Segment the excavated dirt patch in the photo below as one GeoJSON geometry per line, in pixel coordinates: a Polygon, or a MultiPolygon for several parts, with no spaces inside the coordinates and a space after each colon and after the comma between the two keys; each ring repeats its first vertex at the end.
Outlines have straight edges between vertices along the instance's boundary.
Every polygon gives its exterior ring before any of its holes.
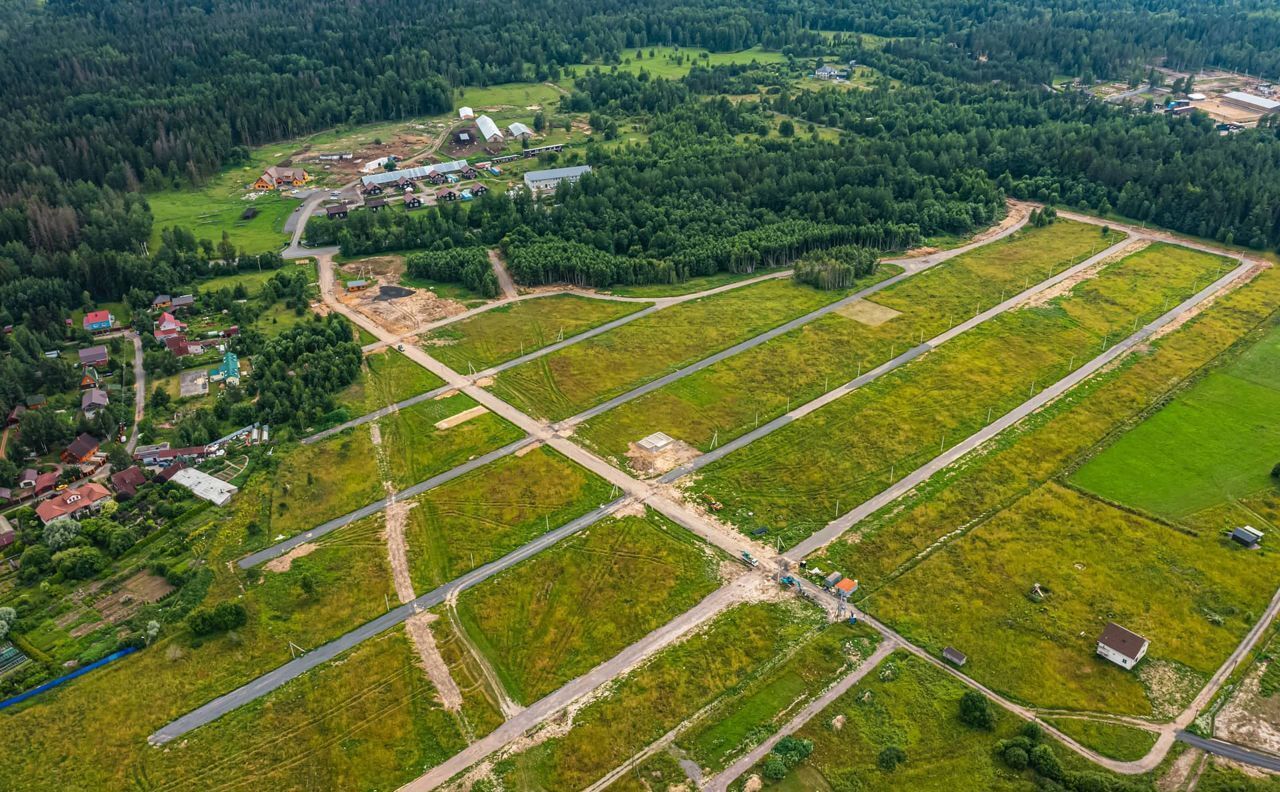
{"type": "Polygon", "coordinates": [[[308,542],[297,546],[285,554],[272,560],[267,562],[264,567],[267,571],[279,573],[287,572],[291,567],[294,560],[308,555],[317,550],[319,546],[317,544],[308,542]]]}
{"type": "Polygon", "coordinates": [[[478,405],[469,409],[448,417],[439,421],[434,424],[435,429],[440,430],[445,430],[463,423],[480,416],[488,412],[487,408],[481,405],[478,405]]]}
{"type": "Polygon", "coordinates": [[[837,310],[836,313],[847,318],[868,326],[877,327],[899,316],[902,312],[867,300],[859,300],[837,310]]]}
{"type": "Polygon", "coordinates": [[[442,706],[449,711],[460,711],[462,706],[462,694],[439,651],[429,625],[439,616],[425,611],[412,616],[405,621],[406,631],[418,654],[421,666],[435,689],[442,706]]]}
{"type": "Polygon", "coordinates": [[[1214,722],[1216,737],[1272,753],[1280,754],[1280,695],[1263,697],[1260,690],[1260,679],[1271,661],[1260,665],[1249,673],[1238,690],[1217,715],[1214,722]]]}
{"type": "Polygon", "coordinates": [[[642,476],[654,476],[662,474],[700,456],[701,452],[696,448],[683,441],[676,440],[656,452],[645,451],[636,443],[630,443],[627,454],[628,462],[633,471],[642,476]]]}

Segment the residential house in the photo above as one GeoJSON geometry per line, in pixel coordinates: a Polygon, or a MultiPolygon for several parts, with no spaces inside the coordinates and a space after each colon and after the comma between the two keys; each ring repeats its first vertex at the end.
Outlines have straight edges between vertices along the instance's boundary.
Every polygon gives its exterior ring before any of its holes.
{"type": "Polygon", "coordinates": [[[136,495],[138,488],[146,483],[147,479],[143,470],[139,466],[135,465],[124,470],[113,473],[110,477],[111,484],[117,493],[132,496],[136,495]]]}
{"type": "Polygon", "coordinates": [[[186,468],[186,464],[181,461],[177,461],[164,468],[157,473],[155,479],[159,483],[163,484],[169,482],[177,473],[186,468]]]}
{"type": "Polygon", "coordinates": [[[524,176],[524,185],[536,194],[552,192],[563,182],[575,183],[585,174],[591,172],[591,166],[586,165],[543,170],[529,171],[524,176]]]}
{"type": "Polygon", "coordinates": [[[87,462],[98,452],[101,442],[89,434],[80,434],[64,451],[61,456],[62,460],[70,464],[82,464],[87,462]]]}
{"type": "Polygon", "coordinates": [[[373,199],[375,200],[365,202],[364,207],[370,211],[375,212],[388,205],[387,200],[380,198],[373,199]]]}
{"type": "Polygon", "coordinates": [[[175,311],[189,308],[194,304],[195,298],[193,294],[187,294],[172,298],[171,310],[175,311]]]}
{"type": "Polygon", "coordinates": [[[273,166],[267,168],[264,172],[252,186],[254,190],[270,190],[302,186],[311,181],[311,176],[301,168],[273,166]]]}
{"type": "Polygon", "coordinates": [[[446,189],[437,194],[437,202],[450,202],[458,200],[458,194],[452,190],[446,189]]]}
{"type": "Polygon", "coordinates": [[[108,394],[104,390],[95,387],[84,391],[82,394],[81,405],[81,410],[87,417],[92,418],[100,411],[109,405],[109,401],[108,394]]]}
{"type": "Polygon", "coordinates": [[[22,404],[18,404],[9,413],[6,420],[6,426],[13,426],[18,424],[21,418],[27,410],[26,406],[22,404]]]}
{"type": "Polygon", "coordinates": [[[483,184],[476,184],[472,189],[472,193],[476,196],[480,196],[486,194],[489,190],[489,188],[483,184]]]}
{"type": "Polygon", "coordinates": [[[79,487],[66,490],[43,502],[36,507],[36,512],[42,523],[46,524],[61,517],[78,517],[90,512],[97,511],[111,497],[109,491],[103,485],[96,482],[89,482],[79,487]]]}
{"type": "Polygon", "coordinates": [[[823,65],[815,70],[813,74],[814,77],[821,80],[833,80],[844,76],[845,73],[839,69],[830,65],[823,65]]]}
{"type": "Polygon", "coordinates": [[[1097,654],[1126,669],[1132,669],[1145,655],[1149,646],[1149,640],[1114,623],[1108,623],[1097,643],[1097,654]]]}
{"type": "Polygon", "coordinates": [[[533,130],[523,123],[515,122],[508,126],[509,134],[514,138],[522,140],[529,140],[533,135],[533,130]]]}
{"type": "Polygon", "coordinates": [[[224,356],[222,364],[208,371],[210,380],[216,382],[222,381],[227,385],[240,385],[240,370],[238,358],[233,352],[227,351],[224,356]]]}
{"type": "Polygon", "coordinates": [[[190,355],[202,353],[204,350],[202,344],[197,341],[194,342],[181,335],[174,335],[164,339],[164,343],[169,352],[178,357],[184,357],[190,355]]]}
{"type": "Polygon", "coordinates": [[[170,307],[172,303],[172,297],[168,294],[158,294],[153,298],[152,305],[152,309],[166,309],[170,307]]]}
{"type": "Polygon", "coordinates": [[[469,166],[460,171],[460,176],[464,179],[477,179],[480,173],[474,168],[469,166]]]}
{"type": "Polygon", "coordinates": [[[46,397],[42,394],[35,394],[27,397],[25,401],[27,410],[37,410],[42,408],[46,405],[47,401],[46,397]]]}
{"type": "Polygon", "coordinates": [[[115,322],[115,318],[108,310],[99,310],[86,313],[82,321],[82,325],[85,330],[91,333],[99,333],[111,330],[115,322]]]}
{"type": "Polygon", "coordinates": [[[166,338],[179,334],[186,330],[187,325],[176,318],[173,314],[166,311],[162,313],[156,322],[153,329],[153,336],[158,340],[163,342],[166,338]]]}
{"type": "Polygon", "coordinates": [[[85,390],[95,388],[99,386],[101,382],[101,378],[96,369],[92,367],[87,367],[83,370],[79,386],[81,390],[85,390]]]}
{"type": "Polygon", "coordinates": [[[32,495],[37,498],[54,491],[58,483],[60,476],[60,471],[54,470],[38,474],[33,481],[33,490],[32,495]]]}
{"type": "Polygon", "coordinates": [[[39,473],[33,468],[27,468],[22,472],[18,478],[17,485],[19,489],[33,488],[36,484],[39,473]]]}
{"type": "Polygon", "coordinates": [[[422,199],[415,194],[411,194],[405,197],[404,203],[405,207],[411,209],[421,208],[422,204],[422,199]]]}
{"type": "Polygon", "coordinates": [[[485,141],[491,143],[501,142],[504,138],[502,133],[492,119],[486,115],[481,115],[475,119],[481,138],[485,141]]]}
{"type": "Polygon", "coordinates": [[[107,365],[109,358],[108,348],[104,345],[95,346],[78,350],[78,356],[80,365],[87,367],[101,367],[107,365]]]}
{"type": "Polygon", "coordinates": [[[7,487],[0,487],[0,506],[6,505],[14,501],[15,499],[14,493],[12,489],[7,487]]]}
{"type": "Polygon", "coordinates": [[[383,191],[382,187],[376,183],[369,184],[365,184],[361,189],[362,196],[372,196],[381,195],[383,191]]]}

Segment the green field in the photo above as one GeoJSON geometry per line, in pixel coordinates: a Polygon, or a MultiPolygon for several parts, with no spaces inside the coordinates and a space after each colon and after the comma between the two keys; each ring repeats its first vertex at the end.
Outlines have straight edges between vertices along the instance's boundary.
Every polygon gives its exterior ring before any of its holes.
{"type": "Polygon", "coordinates": [[[607,291],[612,294],[629,297],[652,298],[679,296],[712,289],[767,274],[767,269],[752,272],[736,273],[722,272],[711,275],[692,277],[674,284],[644,284],[611,286],[607,291]]]}
{"type": "Polygon", "coordinates": [[[410,502],[405,528],[411,576],[416,591],[426,591],[501,556],[541,534],[587,512],[611,499],[611,488],[604,481],[543,445],[520,455],[507,456],[469,474],[430,491],[410,502]]]}
{"type": "Polygon", "coordinates": [[[805,537],[1012,408],[1101,352],[1104,340],[1114,342],[1164,311],[1166,303],[1189,294],[1218,268],[1218,258],[1185,249],[1154,245],[1110,265],[1058,296],[1002,314],[906,366],[888,374],[702,470],[692,490],[726,504],[721,515],[745,531],[764,529],[787,545],[805,537]]]}
{"type": "Polygon", "coordinates": [[[598,664],[698,602],[719,585],[718,572],[724,558],[654,511],[641,516],[610,518],[461,595],[457,611],[470,636],[491,661],[509,694],[520,703],[529,704],[598,664]]]}
{"type": "Polygon", "coordinates": [[[1147,755],[1155,744],[1157,735],[1153,732],[1117,723],[1089,720],[1078,718],[1047,718],[1047,722],[1084,746],[1104,756],[1122,761],[1135,761],[1147,755]]]}
{"type": "Polygon", "coordinates": [[[503,788],[545,792],[582,788],[590,785],[701,708],[748,685],[791,645],[821,622],[821,614],[796,602],[742,604],[717,617],[706,628],[657,654],[653,659],[615,684],[609,693],[576,713],[573,729],[563,736],[556,736],[497,764],[496,771],[503,788]]]}
{"type": "Polygon", "coordinates": [[[354,415],[362,415],[387,406],[443,385],[443,380],[397,351],[386,349],[365,356],[360,378],[338,395],[337,401],[354,415]]]}
{"type": "MultiPolygon", "coordinates": [[[[880,324],[868,323],[848,308],[819,319],[770,342],[727,359],[586,422],[575,431],[582,440],[618,464],[625,464],[628,444],[657,430],[706,451],[715,437],[721,444],[857,376],[904,350],[972,316],[975,306],[990,307],[1006,295],[1021,290],[1026,282],[1042,280],[1114,242],[1114,237],[1103,239],[1095,227],[1062,221],[1046,227],[1026,230],[957,257],[873,295],[872,303],[892,309],[880,324]]],[[[876,278],[885,278],[899,270],[886,264],[876,278]]],[[[869,279],[857,285],[860,289],[875,281],[869,279]]]]}
{"type": "Polygon", "coordinates": [[[1071,476],[1073,483],[1111,500],[1174,519],[1225,501],[1234,501],[1275,485],[1268,472],[1280,459],[1280,424],[1269,417],[1280,414],[1280,326],[1276,326],[1235,362],[1211,374],[1130,431],[1071,476]]]}
{"type": "Polygon", "coordinates": [[[310,446],[298,446],[284,454],[278,449],[274,457],[278,460],[270,482],[270,491],[265,503],[267,528],[260,538],[264,540],[280,535],[291,536],[380,499],[385,495],[374,465],[375,455],[368,428],[360,426],[310,446]]]}
{"type": "MultiPolygon", "coordinates": [[[[679,47],[644,47],[622,50],[623,62],[617,65],[617,69],[634,73],[645,71],[654,77],[672,79],[677,79],[687,75],[694,65],[707,67],[723,65],[758,63],[762,64],[785,63],[788,58],[780,52],[765,50],[759,47],[733,52],[710,52],[704,49],[679,47]],[[642,58],[636,59],[637,48],[642,53],[642,58]]],[[[572,68],[596,68],[596,64],[584,64],[572,68]]],[[[606,72],[614,66],[601,64],[597,66],[606,72]]]]}
{"type": "MultiPolygon", "coordinates": [[[[466,395],[456,394],[449,397],[423,401],[379,419],[377,423],[382,441],[380,463],[385,459],[382,475],[388,474],[396,489],[403,489],[457,466],[471,458],[496,449],[522,437],[524,433],[505,420],[488,411],[447,428],[437,428],[436,423],[478,407],[476,402],[466,395]]],[[[367,431],[366,427],[357,427],[354,431],[367,431]]]]}
{"type": "Polygon", "coordinates": [[[785,280],[774,280],[683,303],[641,318],[623,326],[500,373],[492,387],[496,395],[526,412],[555,420],[566,418],[593,404],[626,391],[844,296],[842,292],[823,292],[785,280]]]}
{"type": "Polygon", "coordinates": [[[553,295],[532,299],[527,299],[496,307],[464,320],[446,325],[423,336],[423,343],[432,356],[459,372],[480,371],[590,329],[644,308],[645,304],[594,299],[575,295],[553,295]]]}

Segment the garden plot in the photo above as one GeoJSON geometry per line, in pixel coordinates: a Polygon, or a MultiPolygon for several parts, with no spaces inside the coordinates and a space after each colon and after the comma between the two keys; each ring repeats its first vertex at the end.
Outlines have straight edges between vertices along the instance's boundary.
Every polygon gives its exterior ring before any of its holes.
{"type": "Polygon", "coordinates": [[[615,396],[840,298],[843,292],[823,292],[785,280],[772,280],[681,304],[648,315],[623,326],[500,373],[492,386],[494,393],[523,411],[553,420],[561,420],[610,397],[615,396]]]}
{"type": "Polygon", "coordinates": [[[425,592],[504,555],[545,532],[558,527],[612,499],[610,485],[543,445],[526,454],[507,456],[409,501],[405,530],[412,582],[416,591],[425,592]]]}
{"type": "Polygon", "coordinates": [[[1025,287],[1071,266],[1119,240],[1117,234],[1103,238],[1095,227],[1061,221],[1050,226],[1026,230],[955,258],[877,293],[873,296],[877,318],[897,314],[876,324],[849,317],[847,312],[866,313],[871,303],[860,301],[762,345],[729,358],[585,422],[575,433],[581,440],[618,464],[625,464],[629,444],[657,430],[706,452],[714,441],[721,444],[866,372],[897,354],[973,316],[975,305],[986,309],[1025,287]]]}
{"type": "Polygon", "coordinates": [[[643,511],[637,515],[612,517],[461,595],[456,608],[465,628],[484,654],[490,657],[505,687],[516,701],[528,705],[603,661],[692,606],[720,585],[720,570],[727,559],[655,512],[643,511]]]}
{"type": "Polygon", "coordinates": [[[424,335],[423,342],[432,356],[459,372],[480,371],[645,308],[644,303],[594,299],[577,295],[551,295],[522,300],[493,308],[471,317],[445,326],[424,335]]]}
{"type": "Polygon", "coordinates": [[[1009,311],[900,369],[894,371],[704,469],[690,489],[726,505],[720,516],[747,532],[766,531],[770,541],[794,544],[1073,370],[1198,288],[1219,270],[1219,258],[1168,245],[1153,245],[1108,267],[1048,303],[1009,311]]]}

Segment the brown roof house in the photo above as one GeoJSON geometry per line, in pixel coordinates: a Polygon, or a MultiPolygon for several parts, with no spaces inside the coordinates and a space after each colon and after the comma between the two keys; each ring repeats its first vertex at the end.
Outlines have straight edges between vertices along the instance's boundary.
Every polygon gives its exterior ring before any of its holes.
{"type": "Polygon", "coordinates": [[[146,483],[147,479],[141,468],[135,465],[111,475],[110,479],[112,486],[118,493],[127,495],[131,497],[135,495],[139,487],[146,483]]]}
{"type": "Polygon", "coordinates": [[[1114,623],[1108,623],[1097,643],[1097,654],[1126,669],[1132,669],[1145,655],[1149,646],[1149,640],[1114,623]]]}
{"type": "Polygon", "coordinates": [[[63,461],[73,464],[86,463],[99,449],[100,441],[88,434],[80,434],[66,449],[62,455],[63,461]]]}

